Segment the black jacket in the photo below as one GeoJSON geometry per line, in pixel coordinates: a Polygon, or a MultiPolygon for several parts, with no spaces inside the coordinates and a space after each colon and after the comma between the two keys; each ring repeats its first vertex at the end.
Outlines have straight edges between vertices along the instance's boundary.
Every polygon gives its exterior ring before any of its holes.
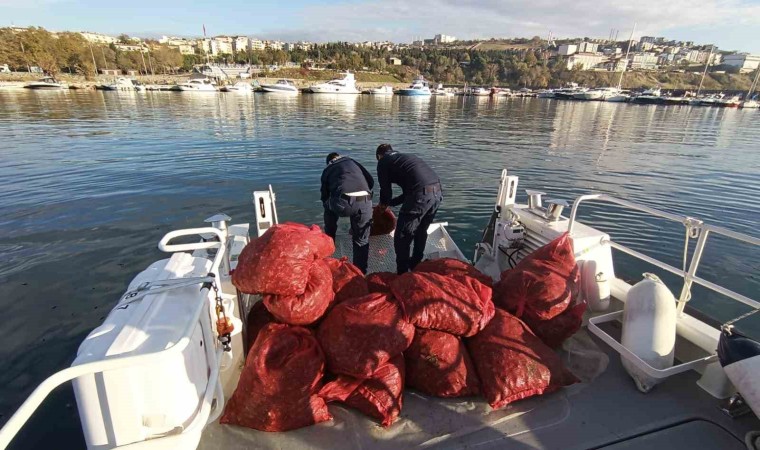
{"type": "Polygon", "coordinates": [[[440,182],[437,174],[421,159],[413,155],[393,152],[384,156],[378,163],[377,170],[380,189],[380,204],[395,206],[402,204],[407,196],[421,190],[426,186],[440,182]],[[402,194],[392,199],[392,183],[401,186],[402,194]]]}
{"type": "Polygon", "coordinates": [[[321,201],[325,202],[331,197],[336,197],[342,194],[363,191],[371,192],[374,186],[374,179],[366,169],[359,163],[348,157],[343,156],[332,161],[323,171],[321,178],[321,201]]]}

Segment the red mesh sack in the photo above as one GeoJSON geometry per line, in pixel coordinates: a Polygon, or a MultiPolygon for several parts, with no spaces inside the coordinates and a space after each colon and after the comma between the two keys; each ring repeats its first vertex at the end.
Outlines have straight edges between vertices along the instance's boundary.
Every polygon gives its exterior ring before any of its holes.
{"type": "Polygon", "coordinates": [[[368,378],[383,364],[393,357],[402,353],[411,343],[414,333],[414,327],[404,319],[400,306],[392,297],[384,294],[369,294],[369,295],[346,301],[333,307],[319,325],[317,337],[324,351],[328,368],[332,373],[348,375],[358,378],[368,378]]]}
{"type": "Polygon", "coordinates": [[[580,381],[565,368],[557,354],[537,338],[521,320],[504,311],[497,309],[493,318],[482,332],[468,339],[466,343],[478,374],[481,384],[481,391],[492,408],[496,409],[518,400],[533,396],[551,392],[580,381]]]}
{"type": "Polygon", "coordinates": [[[461,338],[448,333],[432,330],[417,329],[411,345],[404,353],[406,365],[406,385],[428,395],[439,397],[460,397],[476,395],[480,393],[480,383],[468,352],[461,338]]]}
{"type": "Polygon", "coordinates": [[[535,319],[546,320],[551,319],[566,310],[573,298],[573,292],[577,283],[579,271],[574,257],[571,237],[566,233],[529,255],[518,263],[516,267],[502,273],[500,281],[495,285],[493,301],[495,305],[519,317],[529,313],[535,319]]]}
{"type": "Polygon", "coordinates": [[[547,320],[536,319],[526,314],[523,318],[524,321],[534,333],[538,337],[548,346],[552,348],[559,348],[565,340],[574,334],[581,328],[583,315],[588,305],[584,302],[581,302],[569,307],[563,312],[551,319],[547,320]]]}
{"type": "Polygon", "coordinates": [[[490,277],[484,274],[467,262],[452,258],[441,258],[422,261],[416,266],[414,271],[419,272],[435,273],[441,275],[461,275],[473,277],[487,286],[491,286],[494,282],[490,277]]]}
{"type": "Polygon", "coordinates": [[[390,284],[393,294],[399,301],[403,309],[405,317],[413,324],[420,328],[440,330],[459,336],[471,336],[483,329],[494,314],[494,306],[491,299],[491,288],[471,277],[458,275],[446,276],[430,273],[408,272],[400,276],[390,284]]]}
{"type": "Polygon", "coordinates": [[[388,272],[375,272],[366,276],[367,285],[370,293],[383,293],[392,294],[389,283],[398,277],[397,273],[388,272]]]}
{"type": "Polygon", "coordinates": [[[370,236],[390,234],[395,229],[397,221],[393,211],[389,208],[381,209],[376,206],[373,208],[372,223],[370,232],[370,236]]]}
{"type": "Polygon", "coordinates": [[[340,401],[368,416],[380,420],[382,427],[388,427],[396,421],[402,408],[402,398],[405,377],[404,358],[401,354],[393,358],[379,367],[370,378],[364,380],[342,375],[332,382],[325,385],[319,393],[326,402],[340,401]]]}
{"type": "Polygon", "coordinates": [[[334,297],[332,275],[328,264],[325,260],[321,259],[314,262],[309,273],[309,278],[304,293],[299,295],[277,295],[267,294],[263,296],[263,301],[267,309],[278,321],[293,325],[308,325],[317,321],[327,310],[334,297]]]}
{"type": "Polygon", "coordinates": [[[219,423],[238,425],[264,431],[285,431],[303,427],[331,419],[326,404],[317,394],[324,371],[324,356],[315,338],[309,329],[281,324],[270,323],[262,329],[249,352],[236,389],[229,401],[219,423]]]}
{"type": "Polygon", "coordinates": [[[363,274],[359,268],[349,262],[347,256],[340,259],[329,258],[325,259],[332,273],[332,288],[335,293],[335,297],[334,301],[338,303],[351,298],[361,297],[369,293],[366,281],[363,274]]]}
{"type": "Polygon", "coordinates": [[[261,330],[268,324],[277,321],[266,308],[262,301],[258,301],[253,305],[248,314],[246,320],[246,326],[248,342],[248,349],[252,346],[261,330]]]}
{"type": "Polygon", "coordinates": [[[328,256],[334,252],[334,244],[329,236],[325,235],[315,224],[310,227],[301,224],[286,223],[273,226],[260,237],[248,244],[239,255],[237,267],[232,274],[232,281],[236,288],[245,293],[254,294],[301,295],[305,290],[310,269],[315,259],[328,256]]]}

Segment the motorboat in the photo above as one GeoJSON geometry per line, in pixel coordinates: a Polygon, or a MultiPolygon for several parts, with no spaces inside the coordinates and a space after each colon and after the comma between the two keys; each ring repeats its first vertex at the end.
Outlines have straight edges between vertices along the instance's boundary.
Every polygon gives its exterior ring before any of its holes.
{"type": "Polygon", "coordinates": [[[261,89],[265,92],[271,93],[288,94],[298,94],[299,92],[298,88],[292,80],[284,79],[279,79],[276,83],[272,84],[262,84],[261,89]]]}
{"type": "Polygon", "coordinates": [[[253,87],[249,82],[239,81],[231,85],[227,85],[223,86],[219,89],[222,92],[251,93],[253,92],[253,87]]]}
{"type": "Polygon", "coordinates": [[[611,96],[606,98],[605,101],[607,102],[611,102],[620,103],[629,102],[631,98],[631,95],[629,91],[626,91],[622,90],[616,95],[611,96]]]}
{"type": "Polygon", "coordinates": [[[662,97],[660,88],[651,88],[653,89],[648,89],[642,92],[640,95],[632,97],[631,102],[639,104],[663,104],[664,102],[662,97]]]}
{"type": "Polygon", "coordinates": [[[568,87],[563,88],[554,90],[554,98],[563,99],[576,99],[576,95],[584,93],[590,89],[584,87],[580,87],[575,83],[570,83],[568,87]]]}
{"type": "Polygon", "coordinates": [[[112,83],[107,85],[103,85],[102,88],[103,90],[118,91],[136,91],[138,85],[134,80],[127,78],[119,77],[112,83]]]}
{"type": "Polygon", "coordinates": [[[24,88],[31,89],[65,89],[69,87],[67,85],[59,82],[53,77],[43,77],[36,81],[31,82],[25,85],[24,88]]]}
{"type": "Polygon", "coordinates": [[[449,88],[445,88],[444,89],[443,84],[439,83],[436,88],[432,90],[432,94],[438,96],[444,96],[448,97],[455,96],[455,92],[453,89],[449,88]]]}
{"type": "Polygon", "coordinates": [[[513,94],[512,93],[511,89],[506,88],[502,88],[492,87],[490,90],[490,96],[495,97],[499,97],[510,96],[513,94]]]}
{"type": "Polygon", "coordinates": [[[718,106],[725,96],[722,92],[717,94],[711,94],[695,98],[691,100],[689,104],[693,105],[704,106],[718,106]]]}
{"type": "Polygon", "coordinates": [[[389,85],[384,85],[378,87],[370,88],[368,91],[369,94],[376,95],[392,95],[394,94],[393,87],[389,85]]]}
{"type": "Polygon", "coordinates": [[[407,88],[398,89],[396,92],[397,95],[404,96],[429,96],[432,94],[427,81],[420,75],[418,78],[414,80],[412,84],[407,88]]]}
{"type": "Polygon", "coordinates": [[[483,97],[490,96],[491,92],[490,89],[489,89],[482,87],[470,87],[465,93],[465,95],[476,96],[483,97]]]}
{"type": "Polygon", "coordinates": [[[757,100],[752,99],[750,100],[746,100],[742,101],[739,105],[740,108],[760,108],[760,102],[757,100]]]}
{"type": "Polygon", "coordinates": [[[736,96],[732,96],[727,98],[725,97],[720,100],[716,102],[716,106],[725,107],[738,107],[741,103],[741,97],[737,95],[736,96]]]}
{"type": "Polygon", "coordinates": [[[216,92],[217,88],[214,82],[207,78],[193,78],[184,83],[182,83],[175,85],[175,90],[186,92],[216,92]]]}
{"type": "MultiPolygon", "coordinates": [[[[72,383],[87,449],[170,449],[281,448],[379,449],[436,447],[459,448],[606,448],[691,450],[695,448],[746,449],[744,439],[757,449],[760,407],[758,368],[760,355],[751,353],[753,339],[744,336],[742,358],[729,358],[741,335],[742,321],[760,310],[760,302],[736,291],[730,280],[707,281],[699,275],[701,257],[710,237],[737,241],[750,254],[760,239],[698,219],[599,193],[578,196],[569,211],[562,200],[543,200],[541,192],[528,192],[527,203],[517,202],[518,177],[502,171],[494,204],[476,214],[490,213],[473,256],[474,266],[492,278],[567,232],[581,282],[572,295],[586,306],[582,326],[556,352],[580,383],[527,399],[520,396],[506,407],[492,410],[481,397],[439,399],[413,391],[404,392],[402,416],[389,428],[381,428],[355,410],[330,405],[331,421],[283,433],[258,431],[219,423],[219,418],[238,383],[250,345],[247,315],[262,297],[238,292],[230,281],[244,247],[255,242],[279,221],[273,188],[253,192],[253,205],[247,205],[252,222],[233,223],[224,213],[208,217],[206,226],[170,231],[159,240],[158,249],[166,254],[134,277],[102,323],[85,337],[71,365],[42,382],[0,429],[0,448],[5,448],[48,396],[62,385],[72,383]],[[685,227],[685,247],[694,249],[677,268],[656,258],[664,249],[639,243],[634,249],[613,235],[618,209],[685,227]],[[641,279],[617,272],[613,251],[626,254],[655,273],[672,273],[676,295],[663,296],[664,284],[650,294],[637,287],[655,282],[648,273],[641,279]],[[716,327],[687,305],[705,294],[721,300],[727,310],[749,311],[716,327]],[[652,362],[658,343],[643,338],[655,329],[671,330],[671,362],[660,366],[652,362]],[[655,300],[668,307],[637,316],[624,314],[640,303],[650,304],[655,300]],[[579,210],[599,220],[604,229],[579,221],[579,210]],[[593,216],[588,214],[588,203],[595,203],[593,216]],[[607,217],[603,204],[615,209],[607,217]],[[634,332],[642,339],[625,341],[634,332]],[[641,380],[653,383],[647,391],[641,380]]],[[[447,230],[445,222],[429,225],[424,259],[451,258],[468,261],[447,230]]],[[[390,235],[371,236],[368,272],[395,271],[395,253],[390,235]]],[[[335,237],[335,258],[352,255],[352,238],[346,233],[335,237]]],[[[680,260],[680,248],[675,250],[666,261],[680,260]]]]}
{"type": "Polygon", "coordinates": [[[573,94],[573,98],[577,100],[583,100],[590,101],[594,100],[599,101],[604,101],[609,98],[614,97],[620,94],[621,90],[617,88],[611,87],[602,88],[590,89],[586,91],[580,91],[573,94]]]}
{"type": "Polygon", "coordinates": [[[537,97],[540,98],[554,98],[554,90],[552,89],[542,89],[537,92],[537,97]]]}
{"type": "Polygon", "coordinates": [[[661,98],[663,104],[668,105],[688,105],[690,102],[690,98],[685,96],[681,96],[663,95],[661,98]]]}
{"type": "Polygon", "coordinates": [[[309,88],[310,92],[315,93],[346,94],[359,94],[360,92],[357,88],[354,74],[349,72],[345,72],[342,78],[331,80],[327,82],[314,85],[309,88]]]}

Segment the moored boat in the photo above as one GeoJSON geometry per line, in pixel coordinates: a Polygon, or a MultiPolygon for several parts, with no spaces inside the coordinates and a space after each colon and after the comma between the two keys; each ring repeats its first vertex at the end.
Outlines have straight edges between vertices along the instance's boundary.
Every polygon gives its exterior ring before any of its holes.
{"type": "Polygon", "coordinates": [[[374,95],[393,95],[394,91],[393,92],[393,87],[389,85],[385,85],[377,87],[368,89],[368,93],[374,95]]]}
{"type": "Polygon", "coordinates": [[[358,94],[362,93],[357,88],[354,74],[349,72],[345,72],[342,78],[334,79],[327,82],[314,85],[309,88],[310,92],[315,93],[344,94],[358,94]]]}
{"type": "Polygon", "coordinates": [[[418,76],[408,88],[404,88],[396,90],[396,94],[402,96],[429,96],[432,94],[427,81],[421,76],[418,76]]]}
{"type": "Polygon", "coordinates": [[[217,88],[215,84],[210,79],[206,78],[193,78],[184,83],[180,83],[174,86],[173,90],[176,90],[186,92],[217,92],[217,88]]]}
{"type": "Polygon", "coordinates": [[[276,83],[272,84],[263,84],[260,86],[263,91],[268,93],[291,94],[298,94],[299,91],[295,84],[292,80],[284,79],[279,79],[276,83]]]}
{"type": "Polygon", "coordinates": [[[239,81],[231,85],[227,85],[223,86],[219,89],[222,92],[249,93],[253,93],[253,87],[249,82],[239,81]]]}
{"type": "Polygon", "coordinates": [[[66,89],[68,86],[65,84],[58,81],[52,77],[43,77],[36,81],[31,82],[25,85],[24,88],[31,89],[45,90],[46,89],[52,90],[55,89],[66,89]]]}

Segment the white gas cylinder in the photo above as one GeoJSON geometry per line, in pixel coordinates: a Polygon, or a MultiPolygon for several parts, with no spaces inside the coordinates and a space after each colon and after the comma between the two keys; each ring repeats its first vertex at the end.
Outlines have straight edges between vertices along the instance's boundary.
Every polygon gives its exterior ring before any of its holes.
{"type": "Polygon", "coordinates": [[[607,275],[599,268],[599,264],[594,260],[586,260],[579,262],[581,273],[581,283],[583,295],[590,309],[595,312],[601,312],[608,310],[610,299],[610,284],[607,275]]]}
{"type": "MultiPolygon", "coordinates": [[[[672,293],[658,277],[652,274],[644,273],[644,279],[632,287],[628,292],[624,307],[621,344],[649,365],[657,369],[669,368],[673,366],[677,318],[676,301],[672,293]]],[[[623,366],[634,380],[639,390],[643,392],[648,392],[660,381],[646,374],[633,362],[621,355],[623,366]]]]}

